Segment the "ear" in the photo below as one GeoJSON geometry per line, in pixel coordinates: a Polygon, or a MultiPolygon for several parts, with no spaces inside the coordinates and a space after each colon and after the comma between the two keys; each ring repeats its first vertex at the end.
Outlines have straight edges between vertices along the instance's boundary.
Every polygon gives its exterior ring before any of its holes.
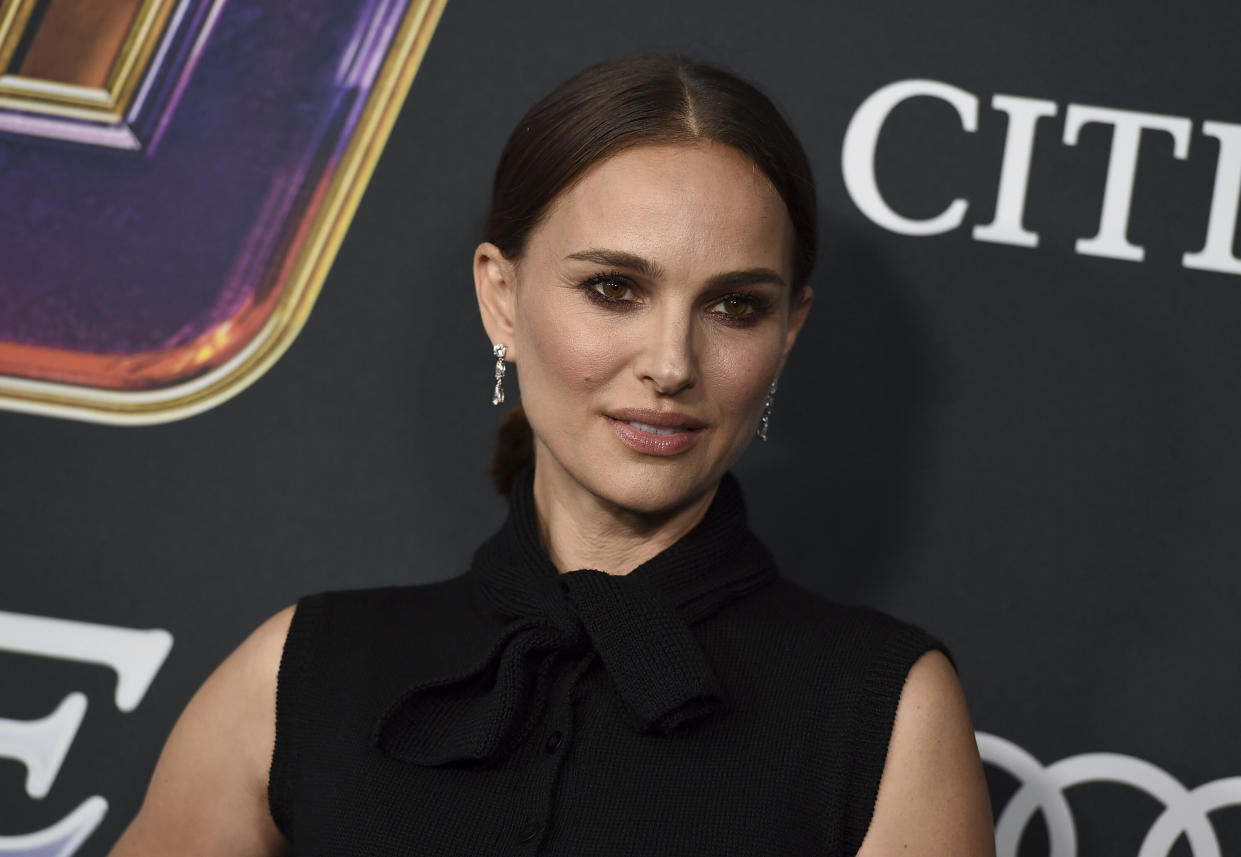
{"type": "Polygon", "coordinates": [[[805,322],[814,297],[812,288],[807,284],[795,298],[795,302],[790,311],[784,346],[780,364],[781,371],[805,322]]]}
{"type": "Polygon", "coordinates": [[[492,344],[504,343],[507,347],[507,362],[516,362],[514,323],[516,304],[516,267],[497,246],[489,242],[483,242],[476,248],[473,261],[473,272],[477,299],[482,322],[492,344]]]}

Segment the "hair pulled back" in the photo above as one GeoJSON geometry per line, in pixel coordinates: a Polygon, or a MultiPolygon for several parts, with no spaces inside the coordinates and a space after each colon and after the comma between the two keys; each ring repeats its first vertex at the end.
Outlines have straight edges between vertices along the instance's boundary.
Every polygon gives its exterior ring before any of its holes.
{"type": "MultiPolygon", "coordinates": [[[[784,202],[794,229],[793,288],[799,291],[808,281],[817,253],[817,206],[812,170],[800,142],[773,103],[752,85],[722,69],[680,57],[638,56],[608,59],[574,75],[534,105],[518,123],[507,142],[496,169],[491,206],[483,236],[514,262],[522,257],[530,234],[556,199],[592,167],[626,149],[640,145],[714,143],[731,146],[745,155],[764,173],[784,202]]],[[[492,478],[498,491],[507,496],[514,476],[533,460],[533,436],[519,404],[506,417],[499,430],[492,461],[492,478]]]]}

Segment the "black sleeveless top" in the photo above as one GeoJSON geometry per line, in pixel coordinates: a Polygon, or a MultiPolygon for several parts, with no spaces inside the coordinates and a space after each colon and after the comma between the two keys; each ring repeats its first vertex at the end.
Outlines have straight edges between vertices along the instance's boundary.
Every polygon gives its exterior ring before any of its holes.
{"type": "Polygon", "coordinates": [[[300,857],[476,857],[480,855],[790,857],[856,854],[870,821],[897,704],[908,668],[928,649],[944,647],[917,628],[865,607],[842,607],[780,576],[768,552],[748,529],[739,484],[727,473],[702,521],[681,540],[625,576],[585,568],[559,575],[540,546],[532,492],[533,472],[529,469],[514,482],[508,521],[476,551],[468,573],[438,583],[315,594],[299,600],[285,644],[278,680],[275,746],[268,793],[273,818],[300,857]]]}

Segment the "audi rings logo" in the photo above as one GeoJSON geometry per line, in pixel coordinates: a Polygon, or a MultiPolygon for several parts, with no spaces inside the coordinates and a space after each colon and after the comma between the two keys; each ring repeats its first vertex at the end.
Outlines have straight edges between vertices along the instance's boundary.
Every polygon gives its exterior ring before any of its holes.
{"type": "Polygon", "coordinates": [[[1074,819],[1064,793],[1066,788],[1092,782],[1116,783],[1140,790],[1162,804],[1164,808],[1146,835],[1136,857],[1169,857],[1178,838],[1184,835],[1194,857],[1224,857],[1209,814],[1229,806],[1241,806],[1241,777],[1224,778],[1190,789],[1159,767],[1135,757],[1112,753],[1090,753],[1073,756],[1045,766],[1023,749],[1004,738],[980,732],[975,735],[983,762],[1009,772],[1018,782],[1018,788],[996,819],[996,857],[1017,857],[1020,838],[1036,813],[1041,813],[1047,828],[1050,847],[1049,857],[1078,857],[1077,838],[1074,819]]]}

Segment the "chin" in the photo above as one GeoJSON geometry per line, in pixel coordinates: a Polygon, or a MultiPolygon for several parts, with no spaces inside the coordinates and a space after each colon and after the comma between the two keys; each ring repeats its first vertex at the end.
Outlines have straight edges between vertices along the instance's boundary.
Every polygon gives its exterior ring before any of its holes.
{"type": "Polygon", "coordinates": [[[642,515],[655,515],[673,511],[696,499],[713,486],[717,477],[713,478],[706,468],[684,466],[689,462],[626,462],[595,475],[596,494],[619,507],[642,515]]]}
{"type": "Polygon", "coordinates": [[[552,437],[550,445],[541,439],[537,466],[550,468],[547,476],[562,488],[573,491],[572,485],[606,503],[638,515],[656,516],[675,512],[711,491],[732,460],[729,445],[722,451],[715,442],[683,455],[662,457],[639,455],[617,447],[617,442],[609,432],[597,446],[592,438],[580,435],[552,437]]]}

